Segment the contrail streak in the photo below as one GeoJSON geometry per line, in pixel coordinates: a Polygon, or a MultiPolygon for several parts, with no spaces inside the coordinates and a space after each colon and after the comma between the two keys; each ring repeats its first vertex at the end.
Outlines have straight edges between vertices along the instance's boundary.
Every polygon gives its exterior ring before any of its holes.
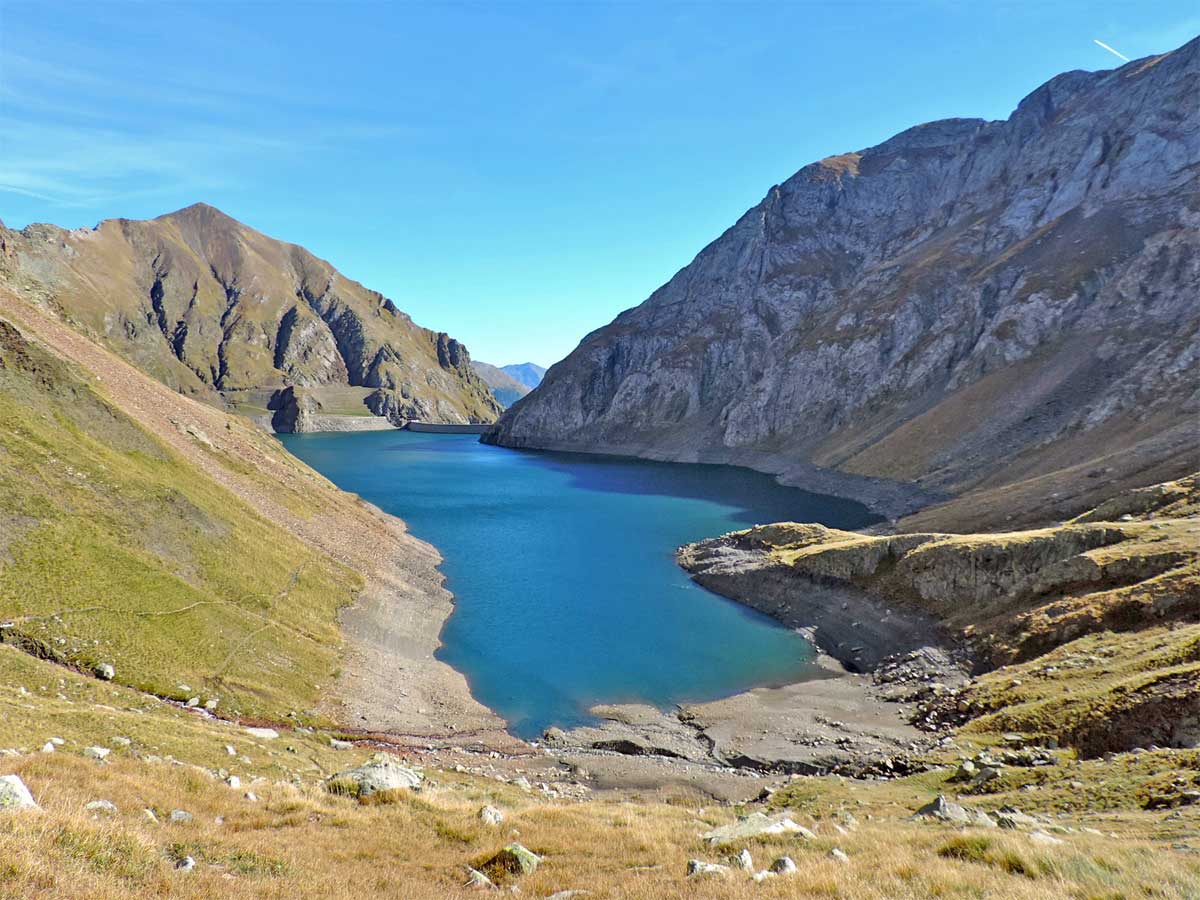
{"type": "Polygon", "coordinates": [[[1126,62],[1130,62],[1131,60],[1123,54],[1107,44],[1097,39],[1093,39],[1095,44],[1126,62]]]}

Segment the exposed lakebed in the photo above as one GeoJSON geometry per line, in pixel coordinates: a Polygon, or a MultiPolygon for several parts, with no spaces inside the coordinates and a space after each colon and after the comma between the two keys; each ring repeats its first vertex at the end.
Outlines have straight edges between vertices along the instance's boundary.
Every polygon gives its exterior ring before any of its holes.
{"type": "Polygon", "coordinates": [[[567,727],[589,721],[588,708],[600,703],[643,702],[666,708],[676,703],[710,700],[756,686],[797,681],[815,673],[813,648],[803,637],[755,611],[698,587],[673,561],[678,545],[758,523],[786,520],[815,521],[843,528],[860,527],[876,519],[857,503],[783,487],[766,475],[734,467],[673,464],[564,453],[518,451],[479,444],[474,436],[375,431],[371,433],[280,435],[288,449],[336,483],[406,521],[415,535],[435,545],[443,555],[447,587],[455,596],[455,610],[445,625],[438,657],[468,676],[475,697],[507,719],[514,734],[533,738],[550,725],[567,727]]]}

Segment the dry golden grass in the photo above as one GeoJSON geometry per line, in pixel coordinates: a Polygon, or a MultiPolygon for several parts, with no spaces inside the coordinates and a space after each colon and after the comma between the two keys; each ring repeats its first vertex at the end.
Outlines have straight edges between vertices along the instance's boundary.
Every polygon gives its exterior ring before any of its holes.
{"type": "Polygon", "coordinates": [[[1200,858],[1136,838],[1074,833],[1060,835],[1061,844],[1041,845],[1024,833],[918,824],[892,818],[867,820],[871,791],[863,791],[862,825],[847,835],[836,834],[831,820],[814,821],[817,840],[777,837],[748,842],[757,864],[764,867],[777,855],[791,855],[800,870],[795,876],[756,886],[741,872],[726,878],[686,879],[686,861],[694,856],[719,862],[722,854],[704,847],[697,834],[732,817],[728,809],[698,811],[660,803],[536,801],[504,785],[435,773],[436,787],[381,805],[365,805],[309,787],[256,786],[261,801],[254,804],[216,780],[187,768],[125,760],[104,766],[62,753],[21,758],[14,766],[41,801],[43,811],[7,814],[0,836],[0,897],[89,899],[166,896],[185,898],[362,897],[451,897],[475,895],[463,887],[466,863],[477,863],[509,840],[518,840],[545,858],[536,874],[519,880],[522,894],[536,897],[567,889],[587,889],[596,897],[832,897],[859,900],[944,897],[1065,898],[1193,898],[1200,895],[1200,858]],[[482,825],[476,812],[484,801],[502,806],[509,816],[499,829],[482,825]],[[112,819],[94,819],[82,806],[96,798],[110,799],[120,810],[112,819]],[[172,809],[188,809],[194,821],[174,824],[165,819],[172,809]],[[186,855],[197,860],[193,872],[175,871],[174,862],[186,855]],[[830,857],[835,845],[851,857],[847,864],[830,857]],[[144,808],[159,812],[159,824],[147,819],[144,808]]]}
{"type": "MultiPolygon", "coordinates": [[[[945,770],[890,782],[857,782],[834,777],[797,779],[771,800],[817,833],[816,840],[777,836],[746,842],[760,868],[786,853],[800,867],[797,875],[756,886],[741,872],[726,878],[686,879],[687,859],[723,860],[698,837],[736,814],[731,807],[602,798],[585,802],[550,800],[498,781],[430,769],[426,789],[365,803],[327,793],[321,776],[362,762],[372,750],[333,751],[321,733],[285,732],[275,742],[252,739],[233,724],[206,718],[145,698],[132,689],[97,682],[10,648],[0,648],[7,667],[0,697],[4,726],[0,743],[29,749],[54,734],[67,741],[57,752],[0,757],[0,773],[21,775],[43,810],[0,814],[0,898],[134,898],[438,898],[476,895],[464,887],[466,865],[480,863],[507,842],[517,840],[545,858],[536,874],[518,880],[523,896],[542,897],[565,889],[587,889],[594,898],[673,898],[826,897],[847,900],[924,900],[928,898],[1154,898],[1188,900],[1200,896],[1200,855],[1170,849],[1200,830],[1200,814],[1123,810],[1063,817],[1062,844],[1040,845],[1026,833],[959,829],[908,821],[910,811],[944,788],[945,770]],[[111,743],[113,733],[133,738],[101,764],[78,755],[83,745],[111,743]],[[503,826],[485,826],[477,816],[484,803],[505,810],[503,826]],[[83,806],[100,798],[117,804],[115,817],[93,817],[83,806]],[[221,766],[242,777],[241,788],[231,788],[213,773],[221,766]],[[841,813],[851,812],[861,825],[843,834],[836,827],[841,813]],[[193,872],[175,871],[174,864],[185,855],[196,859],[193,872]],[[170,822],[174,808],[192,813],[191,822],[170,822]],[[848,864],[830,856],[835,846],[850,856],[848,864]],[[237,757],[227,755],[224,744],[236,744],[237,757]],[[1105,834],[1081,833],[1084,824],[1105,834]]],[[[1015,800],[1030,808],[1046,808],[1062,784],[1042,790],[975,798],[984,807],[1015,800]]],[[[1106,777],[1097,760],[1085,774],[1090,783],[1106,777]]]]}

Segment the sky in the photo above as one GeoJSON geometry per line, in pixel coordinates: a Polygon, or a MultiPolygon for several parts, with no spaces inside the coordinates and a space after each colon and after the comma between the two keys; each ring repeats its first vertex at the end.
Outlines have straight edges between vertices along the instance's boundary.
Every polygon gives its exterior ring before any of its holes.
{"type": "Polygon", "coordinates": [[[1021,98],[1058,72],[1121,65],[1096,39],[1133,59],[1173,49],[1200,32],[1196,2],[1044,2],[542,3],[90,2],[0,0],[0,219],[13,228],[40,221],[81,228],[112,217],[150,218],[201,200],[274,237],[302,244],[356,280],[384,293],[421,324],[459,337],[477,360],[549,364],[568,354],[583,336],[647,297],[776,185],[812,160],[871,146],[912,125],[948,116],[1005,118],[1021,98]]]}

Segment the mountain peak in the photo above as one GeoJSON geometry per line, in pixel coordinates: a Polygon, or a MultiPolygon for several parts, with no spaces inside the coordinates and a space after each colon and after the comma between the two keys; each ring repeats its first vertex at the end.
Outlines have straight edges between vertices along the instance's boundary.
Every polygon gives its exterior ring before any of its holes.
{"type": "Polygon", "coordinates": [[[209,204],[202,202],[197,202],[178,210],[158,216],[154,221],[184,221],[208,224],[243,224],[219,209],[209,204]]]}

